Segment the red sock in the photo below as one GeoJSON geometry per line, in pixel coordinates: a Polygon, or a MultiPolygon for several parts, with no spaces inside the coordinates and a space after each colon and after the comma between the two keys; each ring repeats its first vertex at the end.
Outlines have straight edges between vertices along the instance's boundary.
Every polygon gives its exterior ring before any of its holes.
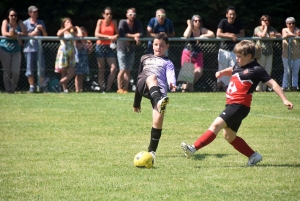
{"type": "Polygon", "coordinates": [[[249,158],[254,152],[245,141],[241,138],[237,136],[236,137],[230,144],[238,151],[249,158]]]}
{"type": "Polygon", "coordinates": [[[213,141],[216,137],[216,136],[212,131],[208,130],[200,136],[196,141],[194,144],[194,145],[196,149],[197,150],[207,145],[213,141]]]}

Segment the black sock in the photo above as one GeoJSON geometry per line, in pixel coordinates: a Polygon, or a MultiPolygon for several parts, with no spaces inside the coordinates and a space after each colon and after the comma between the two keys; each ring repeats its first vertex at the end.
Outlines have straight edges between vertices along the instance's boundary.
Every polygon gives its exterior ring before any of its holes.
{"type": "Polygon", "coordinates": [[[150,146],[149,144],[148,150],[149,152],[154,151],[155,153],[158,146],[161,135],[162,129],[156,129],[152,127],[151,131],[150,146]]]}
{"type": "Polygon", "coordinates": [[[149,91],[152,98],[157,105],[158,102],[161,98],[161,93],[158,86],[154,86],[150,88],[149,91]]]}

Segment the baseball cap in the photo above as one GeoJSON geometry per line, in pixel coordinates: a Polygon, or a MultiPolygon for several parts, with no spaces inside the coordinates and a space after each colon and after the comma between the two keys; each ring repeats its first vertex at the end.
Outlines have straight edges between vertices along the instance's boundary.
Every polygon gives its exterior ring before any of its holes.
{"type": "Polygon", "coordinates": [[[30,6],[28,9],[28,13],[29,12],[37,11],[39,9],[37,7],[33,5],[34,6],[30,6]]]}
{"type": "Polygon", "coordinates": [[[285,22],[295,22],[295,18],[293,17],[288,17],[285,22]]]}

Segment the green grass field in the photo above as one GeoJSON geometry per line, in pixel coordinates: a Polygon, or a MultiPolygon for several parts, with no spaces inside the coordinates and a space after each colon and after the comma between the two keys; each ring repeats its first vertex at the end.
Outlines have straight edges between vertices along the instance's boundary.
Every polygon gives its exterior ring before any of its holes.
{"type": "Polygon", "coordinates": [[[180,148],[181,141],[192,143],[205,131],[225,107],[225,93],[169,93],[170,101],[165,118],[163,133],[158,149],[155,166],[151,169],[142,169],[133,167],[133,156],[140,151],[147,150],[152,122],[150,102],[144,98],[142,104],[142,114],[132,113],[133,93],[125,94],[110,93],[104,94],[95,93],[43,94],[0,94],[0,200],[191,200],[300,200],[300,93],[286,93],[289,100],[294,103],[294,110],[289,111],[275,93],[255,93],[250,114],[243,122],[238,134],[249,143],[252,148],[262,154],[264,160],[254,167],[246,167],[247,158],[239,153],[223,139],[221,132],[213,143],[198,151],[192,159],[185,158],[180,148]]]}

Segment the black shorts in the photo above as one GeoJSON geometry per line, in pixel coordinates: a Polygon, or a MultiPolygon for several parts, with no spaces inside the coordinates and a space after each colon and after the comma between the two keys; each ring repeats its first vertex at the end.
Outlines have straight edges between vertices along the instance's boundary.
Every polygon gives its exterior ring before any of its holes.
{"type": "Polygon", "coordinates": [[[139,94],[148,99],[150,99],[152,106],[152,108],[155,108],[156,105],[150,94],[149,88],[148,87],[146,83],[146,81],[147,77],[142,77],[144,78],[140,78],[137,83],[137,89],[136,89],[139,93],[139,94]]]}
{"type": "Polygon", "coordinates": [[[243,119],[248,115],[250,111],[250,107],[247,107],[243,105],[237,104],[229,104],[231,105],[226,105],[226,106],[225,110],[218,116],[220,117],[226,122],[227,126],[228,127],[232,129],[233,131],[237,132],[241,124],[243,119]]]}

